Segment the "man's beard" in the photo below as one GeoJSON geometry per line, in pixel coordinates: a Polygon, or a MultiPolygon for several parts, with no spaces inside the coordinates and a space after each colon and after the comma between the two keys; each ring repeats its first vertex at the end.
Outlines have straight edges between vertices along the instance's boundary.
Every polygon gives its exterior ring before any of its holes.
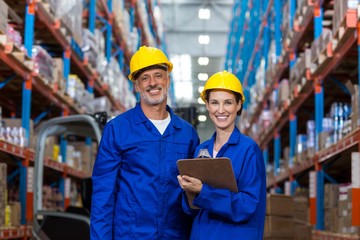
{"type": "Polygon", "coordinates": [[[148,105],[156,105],[160,104],[167,99],[167,97],[168,87],[164,88],[160,86],[156,85],[152,86],[148,86],[150,87],[146,88],[144,92],[140,92],[140,96],[142,100],[143,101],[148,105]],[[155,99],[147,94],[148,90],[149,91],[153,89],[161,89],[162,93],[163,94],[155,99]]]}

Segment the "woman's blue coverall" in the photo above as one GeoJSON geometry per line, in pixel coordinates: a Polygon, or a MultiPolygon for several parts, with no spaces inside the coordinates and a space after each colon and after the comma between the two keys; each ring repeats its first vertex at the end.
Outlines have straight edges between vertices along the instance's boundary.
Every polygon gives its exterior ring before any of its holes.
{"type": "MultiPolygon", "coordinates": [[[[193,204],[201,209],[199,210],[190,209],[186,196],[183,192],[183,208],[189,214],[196,215],[193,226],[191,236],[191,240],[217,240],[221,239],[232,240],[238,239],[251,240],[262,240],[263,236],[266,207],[266,178],[265,165],[262,153],[257,144],[250,138],[244,135],[235,127],[227,143],[218,152],[217,157],[227,157],[231,159],[232,164],[238,188],[238,194],[226,189],[215,189],[204,183],[200,193],[194,199],[193,204]]],[[[211,139],[199,145],[196,150],[195,157],[201,149],[207,149],[211,155],[214,147],[215,132],[211,139]]]]}

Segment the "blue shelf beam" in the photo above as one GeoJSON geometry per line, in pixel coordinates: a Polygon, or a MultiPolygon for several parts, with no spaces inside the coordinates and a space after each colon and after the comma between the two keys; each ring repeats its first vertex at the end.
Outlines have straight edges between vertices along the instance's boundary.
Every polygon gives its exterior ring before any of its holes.
{"type": "Polygon", "coordinates": [[[88,5],[89,10],[88,23],[88,28],[90,32],[94,33],[96,20],[96,0],[89,0],[89,7],[88,5]]]}
{"type": "Polygon", "coordinates": [[[315,225],[316,230],[324,230],[324,171],[322,170],[318,170],[316,173],[316,219],[316,227],[315,225]]]}
{"type": "Polygon", "coordinates": [[[276,61],[277,63],[280,56],[281,56],[282,48],[281,41],[282,43],[281,36],[281,32],[282,10],[281,0],[273,0],[275,1],[274,6],[275,4],[275,44],[276,48],[275,49],[276,57],[276,61]]]}
{"type": "Polygon", "coordinates": [[[290,153],[289,160],[289,166],[292,167],[294,166],[294,162],[296,150],[296,144],[297,126],[297,116],[293,113],[290,111],[289,122],[290,120],[290,144],[289,155],[290,153]]]}
{"type": "Polygon", "coordinates": [[[280,163],[281,145],[281,140],[280,136],[278,132],[277,131],[274,135],[274,176],[278,176],[279,175],[280,163]]]}
{"type": "Polygon", "coordinates": [[[7,82],[8,83],[17,76],[15,73],[11,75],[10,76],[5,78],[1,83],[0,81],[0,89],[2,89],[5,85],[6,87],[7,82]]]}

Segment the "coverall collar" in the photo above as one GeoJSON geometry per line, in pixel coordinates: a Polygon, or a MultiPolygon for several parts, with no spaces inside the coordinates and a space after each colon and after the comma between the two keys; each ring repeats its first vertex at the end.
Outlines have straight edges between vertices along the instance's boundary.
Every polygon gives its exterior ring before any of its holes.
{"type": "MultiPolygon", "coordinates": [[[[164,136],[169,133],[168,130],[169,128],[171,133],[173,132],[173,128],[177,129],[181,129],[182,127],[181,123],[179,119],[175,117],[173,110],[172,110],[167,104],[166,109],[169,113],[171,118],[169,125],[165,131],[163,135],[164,136]]],[[[136,125],[150,121],[145,115],[141,108],[140,103],[137,103],[134,109],[135,109],[134,122],[136,125]]]]}
{"type": "MultiPolygon", "coordinates": [[[[240,142],[240,138],[242,134],[241,133],[237,127],[235,125],[235,127],[229,138],[228,142],[224,144],[226,145],[223,146],[231,145],[235,145],[239,143],[240,142]]],[[[209,153],[212,153],[214,146],[215,139],[216,135],[216,131],[212,136],[209,142],[208,143],[207,150],[208,148],[209,153]]],[[[220,157],[223,151],[221,149],[218,154],[217,156],[220,157]]]]}

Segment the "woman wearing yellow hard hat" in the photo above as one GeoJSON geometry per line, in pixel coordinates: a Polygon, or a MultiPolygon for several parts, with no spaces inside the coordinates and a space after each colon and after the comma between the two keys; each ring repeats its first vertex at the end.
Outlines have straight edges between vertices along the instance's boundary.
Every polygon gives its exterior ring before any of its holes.
{"type": "Polygon", "coordinates": [[[191,209],[184,193],[182,205],[184,211],[195,216],[190,239],[252,239],[261,240],[263,235],[266,207],[266,178],[265,165],[261,151],[258,145],[250,138],[242,134],[235,124],[236,117],[241,114],[242,105],[245,100],[241,83],[235,75],[226,71],[222,71],[214,74],[207,81],[201,94],[201,98],[205,102],[210,118],[215,126],[215,132],[212,138],[202,143],[196,148],[195,155],[206,152],[213,158],[220,157],[225,157],[231,160],[235,176],[237,182],[238,192],[234,193],[227,189],[218,189],[201,182],[199,179],[187,176],[178,176],[178,181],[183,190],[192,192],[197,194],[192,203],[200,209],[191,209]]]}
{"type": "Polygon", "coordinates": [[[131,57],[129,79],[134,82],[135,89],[140,95],[140,102],[133,108],[110,120],[105,127],[95,163],[92,177],[93,183],[93,194],[91,212],[91,239],[177,239],[187,240],[190,233],[191,222],[189,217],[181,210],[181,196],[182,190],[179,186],[176,177],[178,173],[176,165],[177,160],[183,158],[191,158],[199,141],[196,131],[189,123],[177,116],[167,104],[167,95],[170,82],[170,73],[173,66],[161,49],[143,46],[131,57]]]}

